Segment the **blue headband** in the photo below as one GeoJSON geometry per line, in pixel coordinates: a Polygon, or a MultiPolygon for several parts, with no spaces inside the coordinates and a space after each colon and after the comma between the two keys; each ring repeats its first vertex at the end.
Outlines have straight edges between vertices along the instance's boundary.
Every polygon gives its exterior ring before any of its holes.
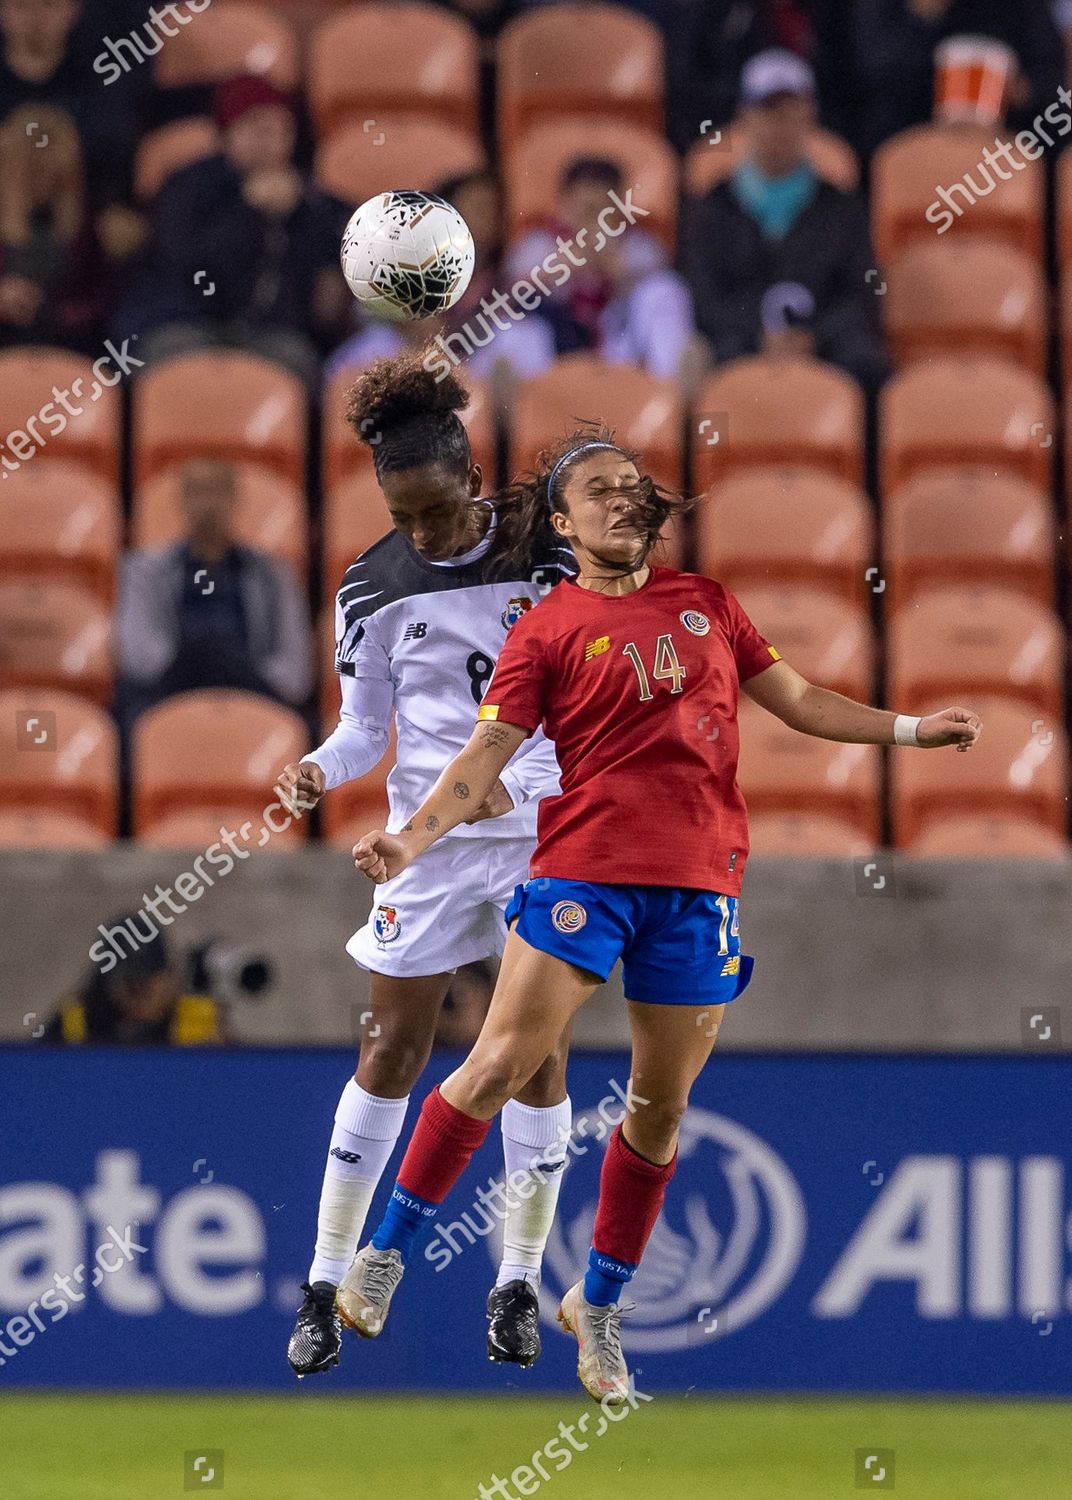
{"type": "Polygon", "coordinates": [[[556,462],[551,471],[547,482],[546,493],[547,503],[550,510],[553,503],[552,497],[553,486],[558,473],[564,464],[582,452],[592,449],[616,449],[616,444],[597,440],[593,440],[582,444],[568,451],[556,462]]]}

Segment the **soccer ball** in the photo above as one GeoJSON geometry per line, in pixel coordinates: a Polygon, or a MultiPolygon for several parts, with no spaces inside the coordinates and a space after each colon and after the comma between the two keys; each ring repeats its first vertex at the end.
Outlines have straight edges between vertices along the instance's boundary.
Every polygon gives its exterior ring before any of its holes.
{"type": "Polygon", "coordinates": [[[471,231],[455,208],[436,195],[410,190],[385,192],[365,202],[352,214],[343,236],[340,265],[350,290],[367,311],[383,320],[402,321],[424,318],[447,310],[464,294],[473,273],[475,254],[471,231]]]}

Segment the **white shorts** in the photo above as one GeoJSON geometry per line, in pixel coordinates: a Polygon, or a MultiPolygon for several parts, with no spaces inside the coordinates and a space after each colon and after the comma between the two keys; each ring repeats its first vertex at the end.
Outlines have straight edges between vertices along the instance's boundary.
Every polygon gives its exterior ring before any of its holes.
{"type": "Polygon", "coordinates": [[[347,952],[365,969],[394,977],[407,978],[450,972],[470,962],[501,955],[507,937],[503,913],[517,885],[528,879],[528,865],[535,843],[530,839],[453,839],[446,837],[435,844],[395,878],[375,888],[375,903],[368,921],[347,943],[347,952]]]}

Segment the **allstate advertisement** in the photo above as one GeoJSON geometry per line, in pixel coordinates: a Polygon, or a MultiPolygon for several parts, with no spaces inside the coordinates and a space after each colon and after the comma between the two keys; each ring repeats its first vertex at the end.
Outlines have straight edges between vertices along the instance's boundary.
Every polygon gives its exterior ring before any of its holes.
{"type": "MultiPolygon", "coordinates": [[[[631,1295],[624,1342],[643,1389],[971,1392],[1058,1395],[1072,1391],[1070,1264],[1072,1260],[1072,1058],[724,1055],[708,1065],[683,1127],[679,1168],[631,1295]]],[[[59,1051],[6,1047],[0,1096],[0,1386],[293,1387],[284,1352],[311,1251],[320,1180],[335,1105],[353,1059],[342,1051],[59,1051]]],[[[629,1106],[625,1057],[586,1053],[570,1061],[575,1130],[544,1275],[544,1353],[531,1371],[489,1364],[484,1351],[484,1304],[499,1253],[503,1162],[497,1129],[450,1198],[424,1248],[411,1260],[383,1336],[373,1343],[346,1336],[342,1366],[315,1379],[317,1389],[573,1390],[576,1346],[554,1326],[558,1298],[585,1264],[606,1140],[629,1106]]],[[[409,1122],[426,1090],[459,1060],[439,1053],[414,1098],[409,1122]]],[[[375,1221],[390,1186],[385,1179],[372,1212],[375,1221]]]]}

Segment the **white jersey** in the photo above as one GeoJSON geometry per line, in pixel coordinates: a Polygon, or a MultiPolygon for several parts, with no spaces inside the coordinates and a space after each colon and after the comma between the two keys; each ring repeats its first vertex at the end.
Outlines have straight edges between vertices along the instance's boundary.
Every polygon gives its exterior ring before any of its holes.
{"type": "MultiPolygon", "coordinates": [[[[468,554],[440,564],[423,559],[401,534],[393,531],[362,554],[346,573],[336,601],[336,666],[341,678],[343,705],[338,727],[310,757],[323,769],[328,789],[367,773],[382,757],[387,747],[392,713],[397,727],[397,761],[389,776],[390,831],[399,831],[426,799],[447,764],[468,743],[475,725],[477,711],[509,627],[556,583],[576,570],[573,555],[565,546],[553,546],[523,579],[486,582],[483,562],[490,536],[468,554]]],[[[558,768],[552,744],[539,731],[519,749],[501,776],[516,805],[511,813],[470,826],[462,824],[446,837],[535,838],[537,805],[541,796],[558,793],[558,768]]]]}

